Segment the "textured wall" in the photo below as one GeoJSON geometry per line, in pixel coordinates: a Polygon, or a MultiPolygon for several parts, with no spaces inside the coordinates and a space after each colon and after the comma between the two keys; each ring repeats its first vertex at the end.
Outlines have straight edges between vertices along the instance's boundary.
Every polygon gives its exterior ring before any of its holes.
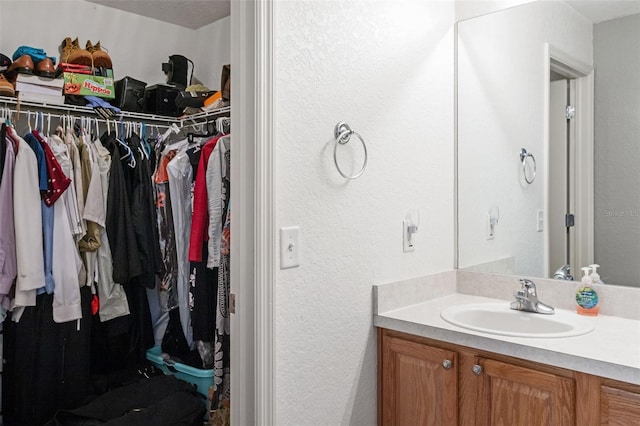
{"type": "MultiPolygon", "coordinates": [[[[276,294],[276,351],[277,425],[374,425],[376,421],[376,345],[372,317],[372,284],[405,279],[449,269],[453,266],[453,2],[401,1],[277,1],[275,29],[277,227],[297,225],[301,227],[301,267],[278,271],[276,294]],[[369,164],[362,178],[349,182],[339,176],[333,163],[333,127],[343,119],[364,137],[369,150],[369,164]],[[402,253],[402,220],[410,208],[420,209],[421,221],[415,253],[402,253]]],[[[362,152],[357,140],[340,148],[339,158],[346,170],[359,169],[362,152]]]]}
{"type": "Polygon", "coordinates": [[[546,181],[545,116],[545,81],[546,77],[544,44],[547,42],[585,63],[592,63],[592,24],[564,2],[534,2],[459,23],[458,111],[459,187],[459,267],[467,267],[509,257],[514,257],[516,273],[533,276],[546,276],[544,261],[545,240],[543,232],[536,232],[536,210],[546,208],[546,185],[558,184],[546,181]],[[528,185],[523,181],[519,152],[523,147],[535,155],[537,162],[537,176],[533,184],[528,185]],[[486,240],[487,213],[492,206],[499,207],[500,217],[493,240],[486,240]]]}
{"type": "Polygon", "coordinates": [[[218,88],[220,84],[220,65],[210,55],[220,55],[220,62],[228,63],[230,56],[230,32],[228,18],[223,19],[220,24],[216,23],[194,30],[79,0],[29,0],[11,1],[1,0],[0,5],[0,15],[3,19],[0,29],[0,51],[10,57],[18,46],[25,45],[42,48],[50,55],[59,59],[60,53],[58,49],[65,37],[78,37],[83,49],[88,38],[94,43],[98,41],[108,50],[114,64],[115,79],[129,76],[146,82],[150,85],[167,82],[161,68],[171,54],[181,54],[195,62],[195,75],[207,85],[218,88]]]}
{"type": "Polygon", "coordinates": [[[638,186],[640,179],[640,51],[637,44],[640,39],[640,13],[627,17],[604,22],[594,26],[595,102],[595,261],[602,266],[599,271],[604,282],[622,285],[640,285],[640,271],[636,265],[640,256],[640,193],[638,186]]]}

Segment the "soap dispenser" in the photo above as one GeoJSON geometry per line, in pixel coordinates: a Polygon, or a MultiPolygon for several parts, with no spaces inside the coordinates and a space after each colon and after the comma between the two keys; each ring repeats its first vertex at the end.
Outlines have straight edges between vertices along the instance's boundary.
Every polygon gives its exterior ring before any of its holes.
{"type": "Polygon", "coordinates": [[[600,275],[597,272],[597,268],[601,265],[596,264],[592,264],[588,266],[593,270],[590,276],[592,283],[597,284],[604,284],[601,279],[600,275]]]}
{"type": "Polygon", "coordinates": [[[576,293],[577,313],[581,315],[596,316],[599,310],[598,303],[598,296],[596,292],[592,287],[592,279],[590,275],[591,267],[582,267],[584,274],[581,280],[581,284],[579,285],[576,293]]]}

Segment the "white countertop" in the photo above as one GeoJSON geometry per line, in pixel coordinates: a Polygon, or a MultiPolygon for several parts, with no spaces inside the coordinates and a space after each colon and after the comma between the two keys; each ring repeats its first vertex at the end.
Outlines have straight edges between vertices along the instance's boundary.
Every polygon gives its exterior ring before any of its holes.
{"type": "Polygon", "coordinates": [[[573,337],[555,338],[531,338],[503,336],[485,333],[459,327],[445,321],[439,316],[442,310],[454,305],[471,303],[502,302],[508,305],[511,301],[457,293],[454,293],[397,309],[376,313],[374,317],[374,326],[461,345],[568,369],[640,385],[640,321],[636,320],[604,315],[583,318],[593,322],[594,330],[587,334],[573,337]]]}

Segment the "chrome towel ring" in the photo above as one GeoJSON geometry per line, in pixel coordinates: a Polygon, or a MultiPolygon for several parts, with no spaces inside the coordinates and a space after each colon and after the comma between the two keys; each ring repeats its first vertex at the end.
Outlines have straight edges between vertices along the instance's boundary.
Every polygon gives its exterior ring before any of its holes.
{"type": "Polygon", "coordinates": [[[348,179],[355,179],[359,177],[363,174],[367,164],[368,156],[367,148],[365,142],[359,133],[353,131],[349,125],[343,122],[340,122],[336,124],[334,131],[334,137],[336,141],[334,148],[334,162],[340,175],[348,179]],[[344,173],[339,166],[337,159],[337,151],[338,145],[343,145],[349,142],[352,136],[358,137],[364,149],[364,161],[361,169],[355,174],[351,176],[344,173]]]}
{"type": "Polygon", "coordinates": [[[522,164],[522,169],[524,178],[528,185],[534,182],[536,175],[536,162],[535,158],[533,154],[528,152],[525,148],[521,148],[520,157],[522,164]],[[527,172],[527,158],[531,158],[531,162],[533,166],[533,170],[530,178],[527,172]]]}

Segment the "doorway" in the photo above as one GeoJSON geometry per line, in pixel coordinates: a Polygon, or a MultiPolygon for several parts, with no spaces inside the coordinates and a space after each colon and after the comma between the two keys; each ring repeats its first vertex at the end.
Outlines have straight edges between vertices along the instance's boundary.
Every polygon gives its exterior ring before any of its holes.
{"type": "Polygon", "coordinates": [[[547,121],[546,138],[546,185],[545,208],[546,236],[545,267],[550,277],[571,280],[580,278],[580,267],[593,263],[593,227],[594,209],[593,202],[593,68],[573,58],[569,55],[547,44],[548,60],[548,83],[546,97],[547,121]]]}
{"type": "Polygon", "coordinates": [[[549,106],[549,178],[548,209],[549,219],[547,228],[549,233],[549,250],[550,268],[547,272],[550,277],[570,280],[576,276],[575,241],[574,227],[575,223],[575,96],[575,81],[551,70],[549,106]]]}

